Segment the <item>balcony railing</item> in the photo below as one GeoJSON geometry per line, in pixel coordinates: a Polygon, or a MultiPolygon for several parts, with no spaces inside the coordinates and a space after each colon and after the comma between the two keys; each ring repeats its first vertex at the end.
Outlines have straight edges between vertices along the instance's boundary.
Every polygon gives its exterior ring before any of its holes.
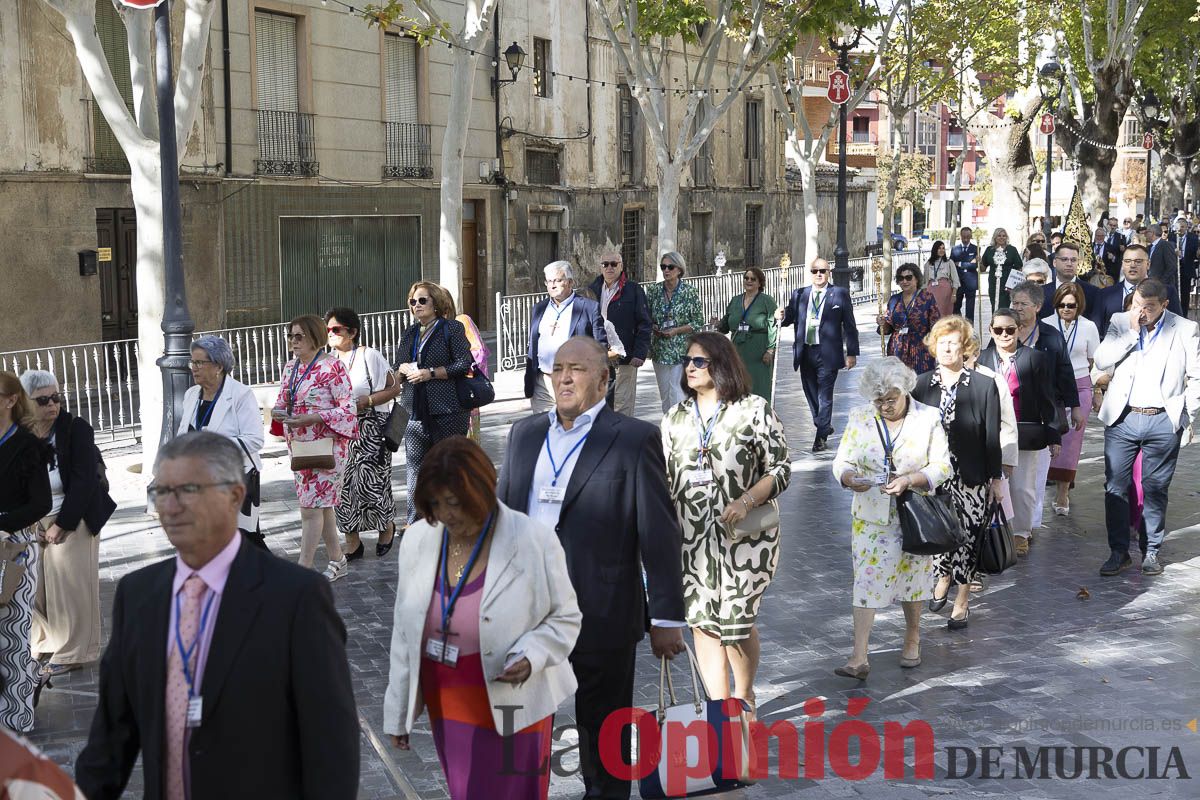
{"type": "Polygon", "coordinates": [[[312,177],[319,175],[319,164],[316,160],[314,126],[314,115],[287,111],[257,110],[257,128],[259,148],[259,157],[255,162],[255,174],[312,177]]]}
{"type": "Polygon", "coordinates": [[[433,176],[430,139],[430,126],[426,124],[395,122],[385,122],[386,161],[383,170],[383,178],[429,178],[433,176]]]}

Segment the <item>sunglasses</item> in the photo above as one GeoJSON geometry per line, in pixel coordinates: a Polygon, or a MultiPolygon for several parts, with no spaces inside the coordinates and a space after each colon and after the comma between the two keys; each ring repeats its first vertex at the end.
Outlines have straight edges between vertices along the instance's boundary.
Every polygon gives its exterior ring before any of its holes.
{"type": "Polygon", "coordinates": [[[345,326],[332,326],[327,328],[327,333],[335,335],[343,335],[347,333],[350,329],[345,326]]]}
{"type": "Polygon", "coordinates": [[[994,335],[1015,335],[1018,329],[1016,326],[992,326],[991,330],[994,335]]]}
{"type": "Polygon", "coordinates": [[[897,276],[897,281],[904,281],[915,280],[915,276],[910,274],[902,274],[897,276]]]}
{"type": "Polygon", "coordinates": [[[37,405],[43,407],[50,405],[52,403],[60,405],[62,401],[59,393],[56,392],[49,395],[33,398],[37,405]]]}
{"type": "Polygon", "coordinates": [[[418,305],[426,305],[430,302],[430,298],[427,296],[418,297],[410,298],[409,303],[410,307],[414,307],[418,305]]]}
{"type": "Polygon", "coordinates": [[[602,261],[600,266],[607,268],[612,268],[619,267],[621,262],[615,261],[602,261]]]}
{"type": "Polygon", "coordinates": [[[680,358],[680,364],[685,367],[690,363],[695,369],[702,370],[706,370],[711,363],[711,359],[706,357],[690,357],[686,355],[680,358]]]}
{"type": "Polygon", "coordinates": [[[294,342],[298,342],[303,341],[306,337],[306,335],[302,333],[296,333],[288,335],[288,340],[294,342]]]}
{"type": "Polygon", "coordinates": [[[660,269],[665,272],[666,271],[672,270],[676,268],[675,265],[669,264],[661,264],[660,269]]]}
{"type": "Polygon", "coordinates": [[[827,269],[823,269],[813,268],[815,269],[810,269],[810,273],[815,275],[828,273],[830,271],[827,269]]]}
{"type": "Polygon", "coordinates": [[[1075,303],[1060,303],[1055,307],[1058,309],[1069,309],[1073,310],[1078,308],[1078,305],[1075,303]]]}

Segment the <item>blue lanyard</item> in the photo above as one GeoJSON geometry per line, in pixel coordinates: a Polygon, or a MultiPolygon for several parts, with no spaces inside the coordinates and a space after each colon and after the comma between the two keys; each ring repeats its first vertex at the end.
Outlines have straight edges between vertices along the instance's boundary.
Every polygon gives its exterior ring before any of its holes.
{"type": "Polygon", "coordinates": [[[1037,336],[1039,328],[1036,322],[1028,338],[1022,340],[1022,344],[1026,346],[1033,347],[1033,341],[1037,336]]]}
{"type": "Polygon", "coordinates": [[[749,306],[744,307],[741,318],[741,324],[745,324],[749,313],[762,295],[761,291],[755,295],[749,306]]]}
{"type": "Polygon", "coordinates": [[[571,447],[564,458],[561,466],[556,463],[551,447],[549,430],[547,430],[545,441],[545,447],[552,467],[553,475],[551,486],[557,486],[557,480],[574,454],[582,447],[590,434],[590,428],[573,447],[571,447]]]}
{"type": "Polygon", "coordinates": [[[814,297],[812,302],[810,304],[811,317],[815,319],[819,318],[823,305],[827,298],[827,294],[824,294],[824,290],[818,289],[813,291],[814,294],[823,294],[818,300],[814,297]]]}
{"type": "MultiPolygon", "coordinates": [[[[1152,347],[1155,341],[1161,333],[1164,326],[1161,318],[1154,333],[1150,340],[1149,346],[1152,347]]],[[[1139,328],[1138,341],[1138,345],[1137,349],[1142,352],[1145,348],[1144,337],[1145,332],[1144,328],[1139,328]]]]}
{"type": "Polygon", "coordinates": [[[890,470],[894,470],[894,464],[893,455],[895,444],[899,439],[903,431],[904,423],[901,424],[901,428],[893,438],[886,424],[882,422],[881,418],[877,416],[875,421],[883,442],[885,461],[885,466],[890,470]]]}
{"type": "Polygon", "coordinates": [[[718,402],[717,407],[706,426],[701,418],[698,402],[694,401],[694,407],[700,444],[699,450],[699,454],[701,458],[708,453],[711,440],[715,426],[716,419],[723,405],[723,401],[718,402]]]}
{"type": "Polygon", "coordinates": [[[424,336],[420,335],[419,330],[414,338],[412,349],[412,361],[416,363],[423,350],[442,320],[438,318],[429,329],[424,336]]]}
{"type": "Polygon", "coordinates": [[[299,363],[298,359],[293,369],[288,396],[288,413],[292,414],[299,387],[307,377],[317,361],[322,356],[319,350],[297,381],[297,373],[299,369],[299,363]]]}
{"type": "Polygon", "coordinates": [[[903,300],[903,294],[897,295],[897,306],[904,312],[904,320],[901,326],[907,326],[910,318],[911,309],[914,307],[917,300],[917,293],[914,293],[912,300],[906,305],[903,300]]]}
{"type": "Polygon", "coordinates": [[[439,589],[439,594],[441,609],[441,632],[444,638],[449,634],[448,625],[458,598],[465,585],[469,582],[470,574],[493,524],[494,512],[489,515],[465,566],[461,577],[451,591],[448,599],[445,592],[450,583],[448,565],[448,532],[443,526],[442,549],[441,553],[442,563],[441,581],[439,589]]]}
{"type": "Polygon", "coordinates": [[[573,304],[577,296],[578,295],[572,294],[571,298],[561,306],[555,306],[552,300],[551,305],[555,311],[555,319],[552,327],[552,331],[556,330],[559,320],[560,322],[561,317],[573,304]]]}
{"type": "Polygon", "coordinates": [[[224,387],[225,380],[224,377],[203,418],[201,418],[202,392],[198,399],[195,430],[201,430],[208,425],[210,421],[217,402],[220,397],[224,387]]]}
{"type": "Polygon", "coordinates": [[[0,439],[0,445],[2,445],[10,439],[14,435],[16,430],[18,426],[15,422],[10,427],[0,439]]]}
{"type": "Polygon", "coordinates": [[[1079,323],[1078,319],[1074,322],[1069,335],[1063,330],[1061,317],[1056,314],[1059,330],[1063,335],[1067,342],[1067,353],[1070,357],[1075,342],[1077,338],[1079,323]]]}
{"type": "Polygon", "coordinates": [[[185,648],[183,642],[179,624],[181,615],[180,595],[177,593],[175,597],[176,633],[176,644],[182,663],[185,678],[188,687],[189,697],[196,697],[195,681],[189,665],[191,659],[206,628],[208,615],[215,597],[217,593],[210,591],[202,612],[199,628],[190,646],[185,648]]]}

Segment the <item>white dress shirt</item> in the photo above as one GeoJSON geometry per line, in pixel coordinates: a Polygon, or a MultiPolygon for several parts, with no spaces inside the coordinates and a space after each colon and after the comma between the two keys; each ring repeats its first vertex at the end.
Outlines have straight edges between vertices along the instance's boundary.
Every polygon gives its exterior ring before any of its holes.
{"type": "Polygon", "coordinates": [[[806,312],[803,336],[806,343],[810,334],[812,335],[812,345],[820,345],[820,322],[828,300],[830,287],[827,283],[823,288],[812,287],[806,312]],[[818,308],[815,302],[818,293],[820,293],[820,307],[818,308]]]}
{"type": "Polygon", "coordinates": [[[551,300],[544,313],[539,325],[538,354],[539,370],[546,374],[552,373],[555,356],[558,350],[570,336],[573,308],[576,297],[574,294],[560,305],[551,300]]]}
{"type": "Polygon", "coordinates": [[[1135,349],[1128,359],[1128,366],[1134,370],[1134,374],[1148,377],[1155,376],[1153,380],[1134,380],[1129,395],[1128,405],[1132,407],[1149,408],[1164,408],[1166,404],[1162,387],[1162,381],[1158,379],[1165,372],[1167,356],[1170,348],[1170,336],[1166,339],[1156,336],[1161,330],[1166,316],[1164,313],[1153,327],[1142,330],[1142,347],[1135,349]]]}

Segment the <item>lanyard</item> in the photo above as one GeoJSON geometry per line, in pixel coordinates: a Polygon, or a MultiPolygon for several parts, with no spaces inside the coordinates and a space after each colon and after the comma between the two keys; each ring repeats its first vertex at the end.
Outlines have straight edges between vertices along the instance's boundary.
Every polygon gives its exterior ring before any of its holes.
{"type": "Polygon", "coordinates": [[[918,298],[918,293],[914,292],[913,298],[909,303],[905,304],[902,293],[897,296],[897,304],[904,314],[904,320],[902,326],[907,326],[910,319],[911,310],[915,305],[918,298]]]}
{"type": "Polygon", "coordinates": [[[297,360],[292,373],[288,395],[288,410],[289,416],[293,411],[299,387],[307,377],[317,361],[321,356],[320,350],[314,357],[297,380],[297,373],[299,369],[299,360],[297,360]]]}
{"type": "MultiPolygon", "coordinates": [[[[347,374],[350,374],[352,371],[356,360],[358,345],[354,344],[352,348],[350,361],[346,368],[347,374]]],[[[369,373],[368,378],[369,380],[369,373]]]]}
{"type": "Polygon", "coordinates": [[[557,326],[562,316],[573,304],[577,296],[578,295],[572,294],[571,298],[560,306],[556,306],[552,301],[550,305],[555,307],[555,318],[551,332],[552,334],[556,332],[557,326]]]}
{"type": "Polygon", "coordinates": [[[822,308],[827,296],[820,288],[814,291],[814,296],[813,300],[810,304],[811,317],[815,319],[819,318],[822,308]],[[815,295],[822,295],[818,299],[815,295]]]}
{"type": "Polygon", "coordinates": [[[902,434],[904,425],[906,424],[907,418],[902,423],[894,438],[887,426],[878,415],[875,420],[884,449],[885,465],[890,471],[894,471],[894,463],[893,454],[896,443],[902,434]]]}
{"type": "MultiPolygon", "coordinates": [[[[1144,340],[1145,328],[1139,328],[1137,351],[1143,351],[1145,348],[1144,340]]],[[[1151,338],[1148,346],[1152,347],[1155,341],[1161,333],[1164,326],[1160,319],[1154,334],[1151,338]]]]}
{"type": "Polygon", "coordinates": [[[451,590],[450,598],[447,598],[446,590],[450,585],[448,562],[448,545],[449,535],[447,530],[443,526],[441,583],[439,590],[442,623],[440,632],[445,637],[449,635],[448,624],[452,616],[456,602],[462,590],[469,580],[471,571],[479,555],[483,543],[486,539],[492,527],[494,516],[494,512],[488,516],[483,529],[474,546],[460,578],[451,590]]]}
{"type": "Polygon", "coordinates": [[[1061,317],[1056,316],[1060,333],[1062,333],[1067,342],[1067,352],[1069,356],[1072,353],[1075,342],[1077,338],[1079,323],[1078,319],[1071,325],[1069,334],[1063,330],[1061,317]]]}
{"type": "Polygon", "coordinates": [[[181,615],[180,595],[176,593],[175,600],[176,630],[176,644],[182,663],[185,679],[188,687],[189,697],[195,697],[195,679],[189,667],[189,663],[196,650],[207,624],[207,618],[216,594],[210,591],[202,612],[199,628],[191,644],[185,648],[183,642],[179,624],[181,615]]]}
{"type": "Polygon", "coordinates": [[[571,447],[564,458],[561,466],[556,464],[550,443],[550,437],[549,430],[547,430],[545,442],[545,448],[551,464],[553,475],[551,486],[557,486],[557,480],[574,454],[582,447],[590,434],[590,428],[576,444],[571,447]]]}
{"type": "Polygon", "coordinates": [[[18,426],[17,423],[13,423],[10,427],[0,439],[0,446],[9,440],[14,434],[18,426]]]}
{"type": "Polygon", "coordinates": [[[418,333],[414,340],[412,348],[412,360],[414,363],[418,362],[419,356],[423,354],[423,350],[442,320],[439,318],[429,328],[423,336],[418,333]]]}
{"type": "Polygon", "coordinates": [[[202,419],[200,410],[202,402],[198,399],[195,430],[201,430],[208,425],[210,421],[218,400],[220,397],[224,387],[225,379],[223,378],[221,383],[208,408],[202,419]]]}
{"type": "Polygon", "coordinates": [[[749,306],[744,307],[741,318],[741,324],[745,324],[749,313],[762,295],[761,291],[755,295],[749,306]]]}
{"type": "Polygon", "coordinates": [[[709,452],[711,439],[714,431],[716,419],[723,405],[723,401],[719,401],[717,406],[706,426],[701,417],[698,402],[695,402],[694,409],[697,422],[697,426],[699,439],[699,454],[701,458],[709,452]]]}
{"type": "Polygon", "coordinates": [[[1037,338],[1038,333],[1039,329],[1036,322],[1030,334],[1026,339],[1022,340],[1022,344],[1025,346],[1032,347],[1035,338],[1037,338]]]}

